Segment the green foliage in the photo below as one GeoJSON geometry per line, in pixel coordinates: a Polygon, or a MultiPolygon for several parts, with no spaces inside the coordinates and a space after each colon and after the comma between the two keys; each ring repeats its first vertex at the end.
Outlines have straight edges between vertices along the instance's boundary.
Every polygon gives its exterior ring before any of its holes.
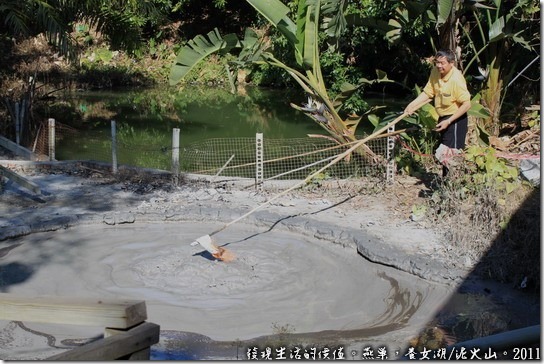
{"type": "Polygon", "coordinates": [[[98,61],[103,63],[104,64],[109,64],[112,59],[113,59],[114,55],[114,54],[111,50],[102,48],[101,49],[97,49],[96,53],[95,51],[96,58],[98,61]]]}
{"type": "MultiPolygon", "coordinates": [[[[415,131],[400,134],[404,141],[413,152],[409,154],[402,152],[396,157],[398,167],[402,171],[408,174],[413,174],[423,169],[429,169],[434,165],[434,161],[430,160],[434,154],[434,150],[439,142],[439,134],[434,131],[438,118],[438,115],[433,105],[427,103],[415,114],[405,119],[405,124],[415,127],[415,131]]],[[[487,109],[480,104],[480,95],[477,94],[471,101],[472,106],[467,115],[482,118],[489,115],[487,109]]],[[[484,146],[489,146],[489,134],[477,124],[475,132],[478,136],[479,145],[484,146]]],[[[416,85],[416,91],[418,94],[422,91],[416,85]]]]}
{"type": "Polygon", "coordinates": [[[75,27],[74,38],[77,43],[87,47],[91,46],[94,42],[95,40],[93,36],[90,32],[89,26],[86,24],[77,24],[75,27]]]}
{"type": "MultiPolygon", "coordinates": [[[[142,30],[145,25],[158,26],[165,18],[165,14],[170,8],[170,0],[152,0],[143,2],[135,0],[124,1],[120,0],[113,0],[106,2],[98,0],[4,0],[0,6],[0,22],[5,25],[8,34],[15,36],[29,37],[44,33],[51,44],[57,47],[61,53],[70,56],[74,61],[77,54],[77,48],[71,36],[75,26],[82,22],[87,24],[101,33],[107,38],[114,49],[126,49],[133,52],[142,45],[142,30]]],[[[89,42],[91,38],[87,37],[84,41],[89,42]]]]}
{"type": "Polygon", "coordinates": [[[416,204],[418,205],[413,205],[411,211],[411,220],[416,221],[421,219],[426,215],[428,208],[429,207],[425,204],[416,204]]]}
{"type": "MultiPolygon", "coordinates": [[[[321,187],[323,181],[329,180],[332,178],[329,174],[328,172],[322,172],[317,174],[311,179],[306,184],[310,189],[316,187],[321,187]]],[[[318,169],[313,169],[309,174],[310,175],[318,171],[316,170],[318,169]]]]}
{"type": "MultiPolygon", "coordinates": [[[[535,49],[539,40],[539,29],[533,25],[537,16],[534,7],[536,1],[530,0],[511,2],[500,0],[495,0],[491,6],[474,7],[467,11],[470,15],[471,21],[462,28],[463,40],[466,44],[467,61],[464,72],[476,79],[483,79],[483,83],[474,83],[483,102],[489,110],[489,114],[483,118],[482,126],[492,135],[498,135],[501,125],[500,116],[507,89],[514,77],[517,69],[524,67],[536,56],[535,49]]],[[[526,71],[525,67],[518,75],[526,71]]]]}
{"type": "Polygon", "coordinates": [[[180,50],[172,67],[170,77],[170,83],[174,85],[180,82],[189,72],[206,58],[215,53],[227,53],[235,47],[239,47],[240,43],[235,34],[229,34],[223,37],[219,33],[218,29],[214,29],[205,36],[199,35],[190,41],[180,50]]]}
{"type": "MultiPolygon", "coordinates": [[[[339,114],[343,103],[348,98],[343,95],[352,94],[363,85],[373,83],[363,78],[354,85],[339,79],[341,98],[331,98],[322,71],[319,46],[320,41],[319,32],[321,23],[320,10],[329,15],[343,10],[343,2],[338,0],[314,1],[298,0],[297,4],[296,21],[290,18],[290,8],[277,0],[270,0],[266,2],[254,0],[247,0],[264,18],[280,32],[294,52],[296,65],[292,66],[279,59],[264,39],[258,39],[253,32],[247,31],[243,39],[233,34],[221,37],[217,31],[210,32],[206,37],[198,35],[186,44],[180,51],[172,68],[170,80],[172,84],[176,84],[193,68],[213,53],[223,53],[234,48],[242,49],[234,63],[238,68],[252,64],[265,64],[285,71],[299,85],[308,96],[308,103],[301,106],[291,104],[294,108],[303,112],[325,129],[334,138],[341,143],[356,140],[355,131],[361,118],[355,116],[345,121],[339,114]]],[[[337,27],[336,34],[340,36],[341,29],[337,27]]],[[[331,56],[331,63],[338,62],[331,56]]],[[[387,78],[379,76],[380,80],[387,78]]]]}
{"type": "MultiPolygon", "coordinates": [[[[538,69],[535,65],[525,69],[537,56],[536,48],[539,42],[538,13],[539,6],[536,0],[511,1],[499,0],[488,1],[482,0],[471,0],[407,1],[403,0],[383,1],[377,0],[374,5],[359,11],[353,9],[352,21],[367,29],[363,43],[368,46],[361,49],[371,49],[382,50],[384,46],[373,40],[372,34],[379,34],[388,44],[387,52],[394,55],[382,61],[387,63],[389,58],[397,62],[386,66],[388,70],[398,67],[404,71],[405,82],[412,78],[419,84],[423,84],[426,80],[417,77],[414,71],[426,76],[417,65],[422,63],[413,55],[431,55],[440,47],[449,46],[447,39],[454,39],[461,47],[460,67],[464,72],[473,94],[480,94],[482,103],[488,111],[486,116],[482,113],[476,117],[483,119],[482,127],[493,135],[498,135],[501,115],[507,88],[510,87],[515,77],[525,83],[539,79],[538,69]],[[532,75],[523,79],[518,78],[523,73],[532,75]]],[[[535,103],[534,99],[529,101],[512,93],[511,97],[523,102],[535,103]]],[[[373,53],[375,55],[384,54],[384,50],[373,53]]],[[[456,48],[456,43],[450,48],[456,48]]],[[[398,77],[391,72],[392,77],[398,77]]]]}
{"type": "Polygon", "coordinates": [[[362,114],[367,112],[370,110],[370,106],[367,101],[364,100],[361,92],[358,92],[345,101],[341,109],[350,114],[362,114]]]}
{"type": "Polygon", "coordinates": [[[74,67],[76,75],[75,78],[80,88],[110,88],[132,86],[149,86],[153,84],[165,81],[170,70],[169,65],[170,52],[165,51],[161,56],[165,58],[165,62],[157,62],[157,58],[150,55],[142,55],[137,62],[134,58],[123,52],[117,51],[113,51],[108,47],[101,45],[89,47],[80,58],[79,65],[74,67]]]}
{"type": "MultiPolygon", "coordinates": [[[[169,0],[163,0],[168,3],[172,3],[172,12],[177,12],[182,10],[186,10],[183,8],[193,3],[197,2],[201,4],[202,4],[200,0],[178,0],[174,2],[169,0]]],[[[217,8],[221,9],[225,8],[227,1],[228,0],[213,0],[213,5],[217,8]]]]}
{"type": "MultiPolygon", "coordinates": [[[[353,64],[367,74],[375,69],[382,69],[387,71],[391,78],[403,84],[410,85],[407,89],[411,89],[414,83],[421,84],[425,82],[428,74],[427,67],[421,62],[421,58],[434,52],[434,41],[431,35],[435,33],[435,21],[430,18],[433,1],[376,0],[374,1],[364,1],[364,5],[351,4],[346,11],[348,24],[355,25],[348,29],[344,37],[343,52],[351,57],[353,64]]],[[[392,93],[397,94],[406,90],[388,88],[392,93]]]]}
{"type": "MultiPolygon", "coordinates": [[[[147,49],[147,53],[151,58],[159,60],[167,60],[172,53],[168,46],[164,43],[159,41],[161,34],[159,33],[155,39],[155,37],[149,38],[147,49]]],[[[140,50],[139,52],[140,54],[144,55],[140,50]]]]}
{"type": "Polygon", "coordinates": [[[293,82],[288,72],[282,69],[277,68],[265,63],[263,64],[255,65],[250,71],[248,75],[248,81],[257,86],[270,87],[284,88],[288,87],[293,86],[293,82]]]}
{"type": "Polygon", "coordinates": [[[540,121],[541,117],[540,112],[539,110],[535,110],[531,112],[530,112],[528,116],[527,117],[527,124],[529,128],[536,128],[540,129],[540,121]]]}
{"type": "Polygon", "coordinates": [[[179,83],[181,85],[193,84],[194,85],[211,85],[225,87],[229,82],[226,70],[226,68],[233,59],[233,56],[229,55],[219,57],[216,55],[211,55],[206,62],[202,62],[195,65],[179,83]]]}
{"type": "Polygon", "coordinates": [[[495,149],[490,147],[470,146],[465,153],[465,159],[471,173],[467,177],[474,186],[480,186],[484,185],[489,187],[492,186],[510,193],[521,183],[518,178],[519,174],[517,167],[508,165],[505,159],[498,157],[495,149]]]}
{"type": "MultiPolygon", "coordinates": [[[[295,82],[286,70],[275,67],[265,62],[263,63],[257,63],[250,65],[245,65],[241,67],[247,67],[249,72],[248,77],[248,81],[257,86],[283,88],[296,87],[295,82]]],[[[266,34],[267,42],[270,42],[270,47],[278,60],[291,67],[295,67],[295,61],[294,50],[286,38],[275,28],[268,29],[266,34]]]]}
{"type": "Polygon", "coordinates": [[[332,81],[330,84],[335,86],[331,86],[331,90],[339,91],[340,85],[344,82],[348,82],[347,75],[347,69],[344,65],[344,60],[342,54],[331,49],[328,49],[321,53],[320,60],[322,69],[324,73],[328,74],[327,80],[332,81]]]}

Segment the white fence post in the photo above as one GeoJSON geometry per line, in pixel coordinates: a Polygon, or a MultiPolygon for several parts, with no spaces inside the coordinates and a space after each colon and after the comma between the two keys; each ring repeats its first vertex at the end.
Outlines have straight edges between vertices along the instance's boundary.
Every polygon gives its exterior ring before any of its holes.
{"type": "Polygon", "coordinates": [[[20,113],[19,102],[16,102],[15,105],[15,128],[16,140],[16,144],[19,145],[20,143],[20,113]]]}
{"type": "MultiPolygon", "coordinates": [[[[394,151],[395,143],[395,139],[391,134],[387,138],[387,151],[386,155],[387,159],[386,172],[386,184],[391,185],[394,183],[395,169],[394,151]]],[[[394,125],[388,128],[388,133],[392,133],[396,130],[394,125]]]]}
{"type": "Polygon", "coordinates": [[[256,133],[256,164],[255,162],[256,168],[255,177],[256,189],[261,190],[263,186],[263,154],[264,156],[263,147],[263,133],[256,133]]]}
{"type": "Polygon", "coordinates": [[[175,177],[179,174],[180,162],[179,164],[180,148],[180,130],[179,128],[175,128],[173,129],[172,140],[172,163],[171,170],[175,177]]]}
{"type": "Polygon", "coordinates": [[[24,129],[25,113],[27,100],[23,98],[21,108],[19,115],[19,129],[20,139],[24,134],[24,129]]]}
{"type": "Polygon", "coordinates": [[[55,119],[49,117],[48,122],[48,132],[49,140],[48,142],[49,146],[48,150],[49,158],[50,162],[55,160],[55,147],[56,149],[55,142],[55,119]]]}
{"type": "Polygon", "coordinates": [[[112,160],[112,172],[116,175],[118,170],[117,153],[116,132],[116,124],[115,120],[111,120],[111,140],[112,160]]]}

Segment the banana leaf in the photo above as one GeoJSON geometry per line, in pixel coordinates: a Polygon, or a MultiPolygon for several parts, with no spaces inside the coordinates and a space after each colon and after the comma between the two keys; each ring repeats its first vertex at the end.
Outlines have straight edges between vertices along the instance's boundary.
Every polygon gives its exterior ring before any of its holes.
{"type": "Polygon", "coordinates": [[[295,48],[296,57],[301,60],[303,52],[302,49],[302,44],[297,37],[297,27],[294,22],[288,16],[290,9],[279,0],[245,0],[253,7],[273,25],[278,29],[295,48]]]}
{"type": "Polygon", "coordinates": [[[317,46],[319,26],[319,19],[320,1],[310,0],[307,1],[303,0],[299,0],[299,12],[302,13],[297,20],[297,37],[303,44],[302,60],[304,65],[313,69],[317,62],[317,46]],[[305,18],[301,18],[303,14],[305,18]]]}
{"type": "Polygon", "coordinates": [[[445,23],[450,15],[452,13],[455,0],[438,0],[438,19],[437,26],[439,26],[445,23]]]}
{"type": "Polygon", "coordinates": [[[490,117],[491,115],[488,108],[484,107],[480,102],[481,96],[479,93],[471,100],[471,107],[467,113],[468,115],[479,118],[485,119],[490,117]]]}
{"type": "Polygon", "coordinates": [[[200,62],[205,58],[210,55],[218,52],[225,53],[236,47],[240,47],[242,45],[235,34],[229,34],[223,37],[221,37],[217,28],[208,33],[206,37],[198,35],[187,43],[179,52],[171,69],[169,81],[172,86],[178,82],[200,62]]]}

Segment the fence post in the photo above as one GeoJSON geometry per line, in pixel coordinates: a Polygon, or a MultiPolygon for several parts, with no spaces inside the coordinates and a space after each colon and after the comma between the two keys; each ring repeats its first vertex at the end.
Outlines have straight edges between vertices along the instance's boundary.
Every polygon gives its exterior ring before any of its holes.
{"type": "Polygon", "coordinates": [[[48,119],[48,123],[49,149],[48,153],[49,155],[49,160],[54,162],[55,158],[55,147],[56,149],[55,142],[55,119],[51,118],[48,119]]]}
{"type": "MultiPolygon", "coordinates": [[[[391,135],[387,137],[387,151],[386,155],[387,159],[386,174],[386,184],[391,185],[394,183],[395,167],[394,153],[395,141],[394,137],[391,135]]],[[[393,125],[388,128],[388,133],[393,133],[395,130],[395,126],[393,125]]]]}
{"type": "Polygon", "coordinates": [[[16,140],[16,144],[19,145],[20,143],[20,115],[19,102],[16,102],[15,105],[15,128],[16,140]]]}
{"type": "Polygon", "coordinates": [[[27,100],[23,98],[19,115],[19,138],[21,138],[24,134],[24,129],[25,113],[27,100]]]}
{"type": "Polygon", "coordinates": [[[263,133],[256,133],[256,164],[255,162],[256,168],[255,177],[256,189],[261,190],[263,186],[263,153],[264,155],[263,148],[263,133]]]}
{"type": "Polygon", "coordinates": [[[115,120],[111,120],[111,139],[112,159],[112,170],[113,174],[117,174],[118,169],[117,160],[117,153],[116,132],[116,124],[115,120]]]}
{"type": "Polygon", "coordinates": [[[180,162],[179,164],[180,146],[180,129],[178,128],[173,128],[172,141],[172,163],[171,170],[175,178],[179,174],[180,162]]]}

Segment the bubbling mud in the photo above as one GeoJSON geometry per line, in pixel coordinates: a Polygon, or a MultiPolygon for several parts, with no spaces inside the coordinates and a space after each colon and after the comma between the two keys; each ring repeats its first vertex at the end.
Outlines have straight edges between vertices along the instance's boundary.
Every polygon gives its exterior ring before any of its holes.
{"type": "MultiPolygon", "coordinates": [[[[237,258],[231,262],[218,261],[200,246],[190,243],[218,227],[212,223],[165,222],[161,223],[136,223],[111,226],[99,225],[82,225],[59,231],[32,234],[11,243],[16,245],[2,260],[4,267],[17,263],[28,269],[27,276],[4,288],[12,293],[146,300],[149,321],[159,324],[162,330],[175,330],[203,334],[215,340],[247,339],[272,333],[271,327],[289,326],[299,333],[331,330],[346,331],[363,329],[380,331],[412,325],[417,326],[426,323],[447,298],[449,289],[365,260],[353,248],[286,231],[262,229],[241,223],[233,226],[214,236],[214,243],[231,251],[237,258]]],[[[0,272],[0,281],[14,273],[5,269],[0,272]]]]}

